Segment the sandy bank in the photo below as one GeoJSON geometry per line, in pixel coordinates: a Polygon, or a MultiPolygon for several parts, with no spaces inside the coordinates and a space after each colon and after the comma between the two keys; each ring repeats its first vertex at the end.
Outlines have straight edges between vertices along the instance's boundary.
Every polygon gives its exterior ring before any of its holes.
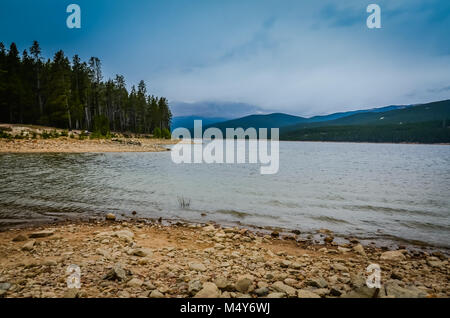
{"type": "Polygon", "coordinates": [[[147,152],[168,151],[165,145],[173,143],[171,140],[156,139],[136,138],[99,139],[91,139],[81,140],[65,137],[61,137],[56,139],[34,139],[10,140],[0,139],[0,153],[76,153],[99,152],[147,152]]]}
{"type": "Polygon", "coordinates": [[[274,237],[239,228],[224,228],[217,225],[200,225],[181,223],[165,225],[147,220],[130,221],[98,221],[64,224],[22,229],[12,229],[0,233],[0,296],[7,297],[237,297],[450,297],[448,258],[438,252],[432,255],[426,253],[414,254],[405,250],[385,251],[372,247],[363,247],[356,241],[340,246],[329,240],[324,246],[296,241],[296,236],[274,237]],[[382,289],[370,289],[365,285],[366,269],[369,264],[380,264],[382,289]],[[67,287],[67,267],[72,264],[79,265],[81,289],[71,289],[67,287]]]}

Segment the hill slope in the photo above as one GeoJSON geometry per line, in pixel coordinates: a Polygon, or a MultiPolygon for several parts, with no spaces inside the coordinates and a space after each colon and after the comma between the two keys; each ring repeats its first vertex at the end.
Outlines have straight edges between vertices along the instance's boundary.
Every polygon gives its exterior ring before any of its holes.
{"type": "Polygon", "coordinates": [[[280,132],[280,140],[333,141],[400,142],[437,143],[446,143],[450,142],[450,100],[447,100],[419,105],[402,109],[397,109],[385,112],[357,114],[334,120],[316,123],[302,123],[282,128],[280,132]]]}

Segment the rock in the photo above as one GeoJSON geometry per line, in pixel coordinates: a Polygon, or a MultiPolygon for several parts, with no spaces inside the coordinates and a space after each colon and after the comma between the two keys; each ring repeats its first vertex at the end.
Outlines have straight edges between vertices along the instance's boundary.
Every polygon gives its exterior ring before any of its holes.
{"type": "Polygon", "coordinates": [[[279,281],[278,281],[273,284],[272,283],[272,288],[277,291],[280,292],[286,293],[288,296],[289,297],[295,297],[296,295],[296,289],[290,286],[286,285],[283,282],[279,281]]]}
{"type": "Polygon", "coordinates": [[[285,293],[281,292],[274,292],[269,294],[268,293],[267,298],[283,298],[287,295],[285,293]]]}
{"type": "Polygon", "coordinates": [[[64,293],[64,298],[80,298],[80,296],[79,289],[75,288],[68,288],[64,293]]]}
{"type": "Polygon", "coordinates": [[[401,275],[395,272],[392,272],[390,277],[393,279],[398,280],[402,280],[403,278],[401,275]]]}
{"type": "Polygon", "coordinates": [[[209,282],[207,282],[203,284],[203,288],[193,297],[196,298],[218,298],[220,294],[219,291],[218,287],[213,283],[209,282]]]}
{"type": "Polygon", "coordinates": [[[0,283],[0,290],[2,290],[6,291],[10,289],[11,285],[11,284],[6,282],[4,283],[0,283]]]}
{"type": "Polygon", "coordinates": [[[320,296],[308,290],[304,290],[304,289],[302,290],[298,290],[297,293],[297,297],[300,298],[321,298],[320,296]]]}
{"type": "Polygon", "coordinates": [[[13,238],[12,241],[15,242],[19,242],[26,241],[28,239],[25,235],[21,234],[19,234],[19,235],[13,238]]]}
{"type": "Polygon", "coordinates": [[[320,288],[326,288],[328,285],[327,281],[321,277],[317,278],[310,279],[306,281],[306,285],[313,287],[320,288]]]}
{"type": "Polygon", "coordinates": [[[253,282],[253,277],[252,277],[249,275],[242,275],[244,276],[240,276],[237,281],[235,286],[236,290],[242,293],[246,293],[253,282]]]}
{"type": "Polygon", "coordinates": [[[189,265],[189,269],[192,270],[200,272],[202,272],[206,271],[206,266],[201,263],[190,263],[189,265]]]}
{"type": "Polygon", "coordinates": [[[380,258],[381,260],[392,261],[401,261],[406,259],[405,255],[399,250],[395,251],[388,251],[381,254],[380,258]]]}
{"type": "Polygon", "coordinates": [[[202,288],[203,287],[201,282],[198,280],[191,280],[188,284],[188,292],[190,295],[194,295],[198,293],[202,288]]]}
{"type": "Polygon", "coordinates": [[[374,298],[378,297],[379,290],[376,288],[370,288],[366,286],[362,286],[355,289],[345,294],[341,295],[342,298],[374,298]]]}
{"type": "Polygon", "coordinates": [[[106,219],[106,220],[110,221],[114,221],[116,220],[116,216],[114,214],[110,213],[108,213],[108,215],[107,213],[105,217],[106,219]]]}
{"type": "Polygon", "coordinates": [[[117,297],[120,298],[130,298],[131,296],[129,292],[125,290],[122,290],[118,292],[117,297]]]}
{"type": "Polygon", "coordinates": [[[354,246],[353,249],[356,253],[365,257],[367,256],[363,247],[361,244],[358,244],[354,246]]]}
{"type": "Polygon", "coordinates": [[[332,265],[332,268],[337,271],[339,271],[348,272],[348,271],[347,267],[340,263],[336,263],[332,265]]]}
{"type": "Polygon", "coordinates": [[[293,263],[287,260],[283,260],[280,262],[280,266],[284,268],[290,267],[289,266],[293,263]]]}
{"type": "Polygon", "coordinates": [[[148,248],[138,248],[132,251],[132,255],[134,255],[140,257],[150,257],[154,254],[153,253],[152,249],[148,248]]]}
{"type": "Polygon", "coordinates": [[[427,264],[432,267],[438,267],[436,268],[445,267],[448,263],[448,261],[441,261],[438,257],[434,256],[427,258],[427,264]]]}
{"type": "Polygon", "coordinates": [[[30,251],[34,249],[34,246],[36,242],[35,240],[30,240],[32,241],[29,241],[22,246],[22,250],[25,251],[30,251]]]}
{"type": "Polygon", "coordinates": [[[402,298],[423,298],[427,297],[427,293],[414,286],[411,286],[401,287],[397,282],[393,281],[395,282],[390,281],[385,284],[384,289],[385,292],[385,296],[389,297],[402,298]]]}
{"type": "Polygon", "coordinates": [[[5,290],[0,290],[0,298],[2,298],[6,297],[7,291],[5,290]]]}
{"type": "Polygon", "coordinates": [[[231,290],[231,286],[232,287],[230,283],[225,277],[221,276],[220,276],[216,278],[214,282],[217,287],[222,290],[231,290]]]}
{"type": "Polygon", "coordinates": [[[334,237],[332,236],[328,236],[324,238],[324,242],[327,243],[332,243],[334,239],[334,237]]]}
{"type": "Polygon", "coordinates": [[[303,265],[297,262],[292,262],[294,263],[291,263],[289,267],[293,269],[298,269],[302,268],[303,265]]]}
{"type": "Polygon", "coordinates": [[[128,281],[126,285],[129,287],[138,288],[142,286],[143,285],[143,281],[137,278],[133,278],[129,281],[128,281]]]}
{"type": "Polygon", "coordinates": [[[333,286],[330,290],[329,294],[333,296],[339,297],[340,295],[341,297],[342,292],[338,289],[334,287],[333,286]]]}
{"type": "Polygon", "coordinates": [[[339,247],[338,245],[337,250],[342,253],[347,253],[351,251],[351,249],[340,246],[339,247]]]}
{"type": "Polygon", "coordinates": [[[203,227],[203,231],[207,232],[211,232],[215,231],[215,227],[213,225],[210,225],[203,227]]]}
{"type": "Polygon", "coordinates": [[[107,273],[103,279],[108,280],[114,280],[125,281],[127,276],[126,273],[126,271],[122,268],[121,264],[115,264],[113,268],[107,273]]]}
{"type": "Polygon", "coordinates": [[[260,288],[259,288],[253,291],[253,293],[260,297],[267,295],[269,293],[269,289],[266,287],[262,287],[260,288]]]}
{"type": "Polygon", "coordinates": [[[101,248],[97,248],[96,251],[97,254],[101,255],[106,258],[110,259],[111,258],[111,254],[105,249],[101,248]]]}
{"type": "Polygon", "coordinates": [[[294,287],[294,286],[298,284],[298,281],[294,279],[290,278],[286,278],[284,281],[284,282],[286,285],[294,287]]]}
{"type": "Polygon", "coordinates": [[[118,238],[123,241],[128,242],[128,243],[133,241],[134,235],[134,233],[128,230],[121,230],[113,233],[113,237],[114,236],[118,238]]]}
{"type": "Polygon", "coordinates": [[[271,234],[271,236],[275,238],[278,237],[279,237],[279,232],[277,231],[273,231],[271,234]]]}
{"type": "Polygon", "coordinates": [[[164,294],[163,294],[157,290],[156,289],[150,292],[148,297],[151,298],[163,298],[165,297],[164,294]]]}
{"type": "Polygon", "coordinates": [[[29,237],[30,238],[41,238],[48,237],[54,234],[54,230],[45,230],[43,231],[35,232],[30,234],[29,237]]]}

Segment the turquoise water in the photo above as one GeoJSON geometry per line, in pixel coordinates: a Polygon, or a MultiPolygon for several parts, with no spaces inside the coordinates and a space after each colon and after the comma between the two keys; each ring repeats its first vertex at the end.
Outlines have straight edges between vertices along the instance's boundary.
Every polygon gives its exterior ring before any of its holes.
{"type": "Polygon", "coordinates": [[[211,220],[222,223],[297,229],[305,233],[322,228],[333,230],[338,234],[356,236],[372,240],[396,240],[417,241],[440,247],[450,247],[450,146],[437,145],[289,142],[280,142],[280,170],[276,175],[260,175],[260,164],[173,164],[169,152],[158,153],[48,154],[1,154],[0,159],[2,186],[0,190],[0,223],[2,227],[32,222],[45,221],[70,217],[100,215],[108,212],[130,215],[133,210],[141,217],[180,219],[205,222],[211,220]],[[177,197],[183,197],[190,201],[189,208],[181,208],[177,197]]]}

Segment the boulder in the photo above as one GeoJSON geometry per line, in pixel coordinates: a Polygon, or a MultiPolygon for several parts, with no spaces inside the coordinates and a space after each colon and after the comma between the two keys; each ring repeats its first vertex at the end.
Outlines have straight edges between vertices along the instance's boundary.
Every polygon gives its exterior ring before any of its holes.
{"type": "Polygon", "coordinates": [[[194,295],[198,293],[202,288],[203,287],[201,282],[198,280],[191,280],[188,284],[188,292],[190,295],[194,295]]]}
{"type": "Polygon", "coordinates": [[[297,291],[297,297],[300,298],[320,298],[320,296],[316,294],[315,293],[308,290],[302,289],[297,291]]]}
{"type": "Polygon", "coordinates": [[[206,266],[201,263],[190,263],[189,265],[189,269],[195,271],[202,272],[206,271],[206,266]]]}
{"type": "Polygon", "coordinates": [[[152,249],[148,248],[137,248],[132,251],[132,255],[134,255],[140,257],[151,257],[153,253],[152,249]]]}
{"type": "Polygon", "coordinates": [[[30,240],[32,241],[29,241],[22,246],[22,250],[25,251],[30,251],[34,249],[34,246],[36,242],[35,240],[30,240]]]}
{"type": "Polygon", "coordinates": [[[238,279],[235,286],[236,290],[242,293],[246,293],[249,289],[253,282],[253,277],[249,275],[244,275],[239,277],[238,278],[238,279]]]}
{"type": "Polygon", "coordinates": [[[367,256],[363,247],[361,244],[358,244],[354,246],[353,249],[356,253],[365,257],[367,256]]]}
{"type": "Polygon", "coordinates": [[[148,297],[151,298],[164,298],[164,294],[163,294],[157,290],[156,289],[150,292],[148,297]]]}
{"type": "Polygon", "coordinates": [[[218,298],[220,294],[218,287],[213,283],[209,282],[207,282],[203,284],[203,288],[193,297],[195,298],[218,298]]]}
{"type": "Polygon", "coordinates": [[[128,281],[126,285],[129,287],[138,288],[142,286],[143,285],[143,281],[137,278],[133,278],[129,281],[128,281]]]}
{"type": "Polygon", "coordinates": [[[396,251],[388,251],[381,254],[380,258],[381,260],[392,261],[402,261],[406,259],[406,258],[402,251],[398,250],[396,251]]]}
{"type": "Polygon", "coordinates": [[[313,278],[306,281],[306,285],[313,287],[320,288],[326,288],[328,285],[327,281],[323,278],[321,277],[317,277],[319,278],[313,278]]]}
{"type": "Polygon", "coordinates": [[[272,288],[276,291],[284,293],[289,297],[295,297],[297,293],[296,294],[296,289],[292,287],[287,285],[280,281],[278,281],[273,284],[272,283],[272,288]]]}
{"type": "Polygon", "coordinates": [[[108,280],[114,280],[125,281],[127,276],[126,273],[126,271],[122,268],[121,264],[115,264],[113,268],[105,275],[103,279],[108,280]]]}

